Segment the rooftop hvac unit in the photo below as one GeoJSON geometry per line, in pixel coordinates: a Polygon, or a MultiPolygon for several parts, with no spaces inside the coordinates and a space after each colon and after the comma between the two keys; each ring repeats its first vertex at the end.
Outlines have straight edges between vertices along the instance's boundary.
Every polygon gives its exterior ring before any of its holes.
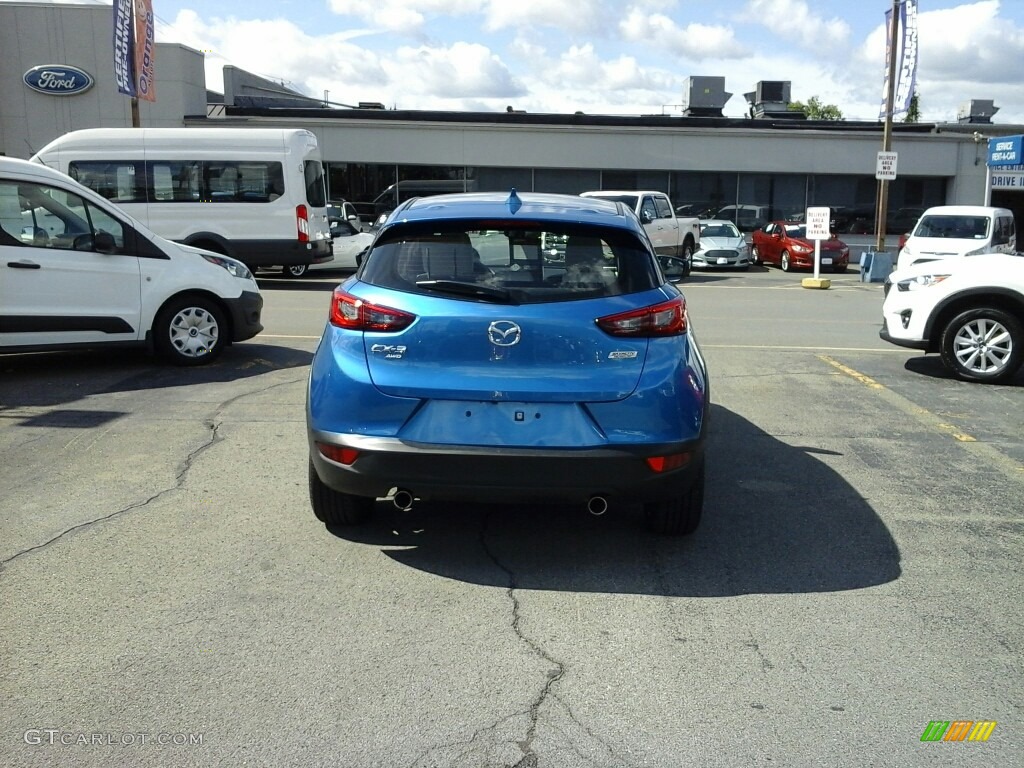
{"type": "Polygon", "coordinates": [[[788,104],[790,101],[791,85],[791,81],[759,81],[756,86],[755,95],[755,104],[766,103],[775,103],[788,104]]]}
{"type": "Polygon", "coordinates": [[[958,111],[958,122],[963,123],[990,124],[992,116],[1000,109],[994,105],[994,100],[972,100],[962,104],[958,111]]]}
{"type": "Polygon", "coordinates": [[[725,78],[720,76],[696,76],[687,78],[684,84],[682,103],[684,114],[688,116],[723,116],[722,109],[733,94],[725,92],[725,78]]]}

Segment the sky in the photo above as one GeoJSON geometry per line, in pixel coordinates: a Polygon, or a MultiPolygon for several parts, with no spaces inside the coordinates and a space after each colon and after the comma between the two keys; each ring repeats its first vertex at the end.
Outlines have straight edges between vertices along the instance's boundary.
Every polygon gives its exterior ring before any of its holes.
{"type": "MultiPolygon", "coordinates": [[[[508,106],[529,112],[627,115],[680,114],[685,82],[690,76],[723,76],[730,97],[723,110],[727,117],[745,116],[749,107],[744,97],[761,80],[790,80],[792,100],[818,99],[837,106],[847,119],[878,120],[885,65],[885,14],[892,0],[468,0],[153,0],[158,41],[183,43],[206,53],[207,87],[221,90],[223,65],[228,63],[283,83],[303,93],[346,106],[368,101],[399,109],[505,111],[508,106]]],[[[993,122],[1024,125],[1024,0],[919,0],[919,54],[918,89],[923,122],[956,122],[960,108],[971,99],[993,100],[999,109],[993,122]]]]}

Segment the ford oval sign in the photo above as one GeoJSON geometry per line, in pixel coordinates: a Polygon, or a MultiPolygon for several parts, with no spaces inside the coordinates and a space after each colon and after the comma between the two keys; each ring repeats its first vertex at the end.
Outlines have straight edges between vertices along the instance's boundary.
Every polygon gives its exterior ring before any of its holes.
{"type": "Polygon", "coordinates": [[[43,65],[34,67],[26,72],[23,77],[25,84],[30,88],[38,92],[53,95],[74,95],[88,90],[94,83],[94,78],[83,70],[76,67],[65,65],[43,65]]]}

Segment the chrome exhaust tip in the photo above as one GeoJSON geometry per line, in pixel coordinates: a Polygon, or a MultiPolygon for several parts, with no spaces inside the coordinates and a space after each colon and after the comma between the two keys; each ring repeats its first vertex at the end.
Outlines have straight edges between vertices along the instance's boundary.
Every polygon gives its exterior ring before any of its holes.
{"type": "Polygon", "coordinates": [[[392,499],[392,502],[397,509],[401,511],[408,511],[412,509],[414,501],[414,496],[410,491],[402,489],[396,490],[392,499]]]}
{"type": "Polygon", "coordinates": [[[608,503],[606,498],[602,496],[592,496],[587,503],[587,509],[589,513],[595,516],[601,516],[608,510],[608,503]]]}

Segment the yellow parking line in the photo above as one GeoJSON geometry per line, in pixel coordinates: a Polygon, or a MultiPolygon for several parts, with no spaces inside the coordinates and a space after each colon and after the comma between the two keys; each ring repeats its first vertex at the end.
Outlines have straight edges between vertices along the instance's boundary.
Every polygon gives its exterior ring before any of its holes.
{"type": "Polygon", "coordinates": [[[818,358],[875,391],[889,404],[928,427],[951,437],[958,442],[971,446],[971,450],[981,454],[996,464],[1010,470],[1017,476],[1024,471],[1024,466],[988,443],[980,442],[973,436],[959,430],[956,426],[946,423],[939,417],[928,410],[917,405],[871,378],[827,355],[818,355],[818,358]]]}

